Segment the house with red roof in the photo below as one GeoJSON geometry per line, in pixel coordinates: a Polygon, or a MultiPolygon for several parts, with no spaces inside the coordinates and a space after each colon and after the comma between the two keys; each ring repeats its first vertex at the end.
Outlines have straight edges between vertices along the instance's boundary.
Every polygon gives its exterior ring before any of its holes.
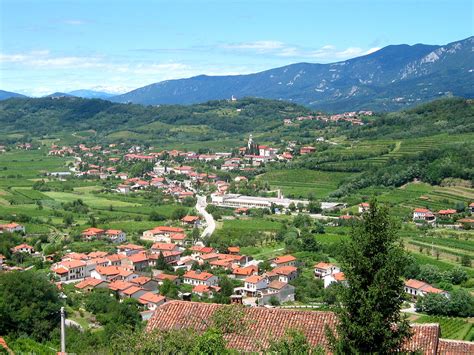
{"type": "Polygon", "coordinates": [[[198,297],[202,297],[206,296],[210,298],[213,298],[216,293],[220,292],[220,287],[216,286],[212,286],[204,285],[200,284],[202,285],[197,285],[193,287],[192,292],[194,294],[200,296],[198,297]]]}
{"type": "Polygon", "coordinates": [[[135,271],[142,271],[149,267],[149,258],[147,254],[143,252],[139,253],[137,253],[130,255],[125,259],[121,262],[125,267],[135,271]]]}
{"type": "Polygon", "coordinates": [[[325,276],[340,272],[340,268],[337,266],[331,263],[320,262],[314,265],[314,274],[316,278],[323,279],[325,276]]]}
{"type": "Polygon", "coordinates": [[[139,276],[129,281],[132,283],[143,288],[144,289],[148,291],[156,291],[158,288],[159,284],[157,280],[146,276],[139,276]]]}
{"type": "Polygon", "coordinates": [[[267,278],[268,276],[269,281],[277,280],[281,282],[287,283],[297,278],[298,274],[298,270],[296,267],[292,266],[281,266],[275,268],[271,271],[267,273],[267,278]]]}
{"type": "Polygon", "coordinates": [[[91,277],[107,281],[122,280],[129,281],[139,276],[137,274],[123,267],[119,266],[109,266],[103,267],[98,265],[97,268],[91,272],[91,277]]]}
{"type": "Polygon", "coordinates": [[[358,204],[358,212],[361,214],[369,210],[370,206],[370,204],[366,202],[365,202],[358,204]]]}
{"type": "Polygon", "coordinates": [[[133,286],[126,289],[118,293],[124,298],[129,298],[138,299],[143,295],[149,292],[141,287],[134,285],[133,286]]]}
{"type": "Polygon", "coordinates": [[[182,224],[188,226],[196,227],[199,224],[200,218],[199,216],[187,215],[182,218],[181,219],[182,224]]]}
{"type": "Polygon", "coordinates": [[[159,242],[153,244],[150,250],[152,254],[157,254],[165,252],[178,251],[180,251],[180,249],[178,245],[173,243],[159,243],[159,242]]]}
{"type": "Polygon", "coordinates": [[[218,277],[210,273],[198,270],[194,271],[195,270],[191,270],[186,272],[183,276],[183,280],[184,284],[194,285],[192,286],[198,285],[217,286],[218,284],[218,277]]]}
{"type": "Polygon", "coordinates": [[[316,148],[311,146],[305,146],[300,148],[300,154],[302,155],[314,153],[316,150],[316,148]]]}
{"type": "Polygon", "coordinates": [[[271,304],[272,298],[276,298],[280,303],[289,302],[293,302],[295,299],[295,287],[285,282],[274,280],[269,283],[266,289],[260,290],[258,296],[257,303],[256,305],[262,306],[271,304]]]}
{"type": "Polygon", "coordinates": [[[405,280],[405,287],[404,285],[405,292],[415,300],[419,297],[422,297],[430,293],[439,294],[443,295],[448,296],[448,292],[434,287],[429,284],[425,282],[413,279],[405,280]]]}
{"type": "Polygon", "coordinates": [[[165,297],[155,293],[151,292],[147,292],[143,294],[138,298],[138,302],[145,306],[148,310],[152,310],[153,311],[159,306],[166,302],[166,298],[165,297]]]}
{"type": "Polygon", "coordinates": [[[53,265],[52,270],[54,274],[59,277],[60,281],[63,282],[74,280],[80,280],[86,277],[86,270],[87,262],[80,260],[67,260],[53,265]]]}
{"type": "Polygon", "coordinates": [[[182,236],[184,233],[184,229],[179,227],[158,226],[150,230],[144,231],[141,239],[156,242],[160,242],[171,243],[171,242],[175,236],[182,236]]]}
{"type": "Polygon", "coordinates": [[[154,274],[154,279],[157,280],[159,285],[162,285],[164,281],[164,280],[168,280],[172,282],[177,285],[181,284],[180,283],[180,280],[178,276],[177,275],[173,275],[160,272],[161,273],[154,274]]]}
{"type": "Polygon", "coordinates": [[[433,223],[437,220],[436,219],[435,215],[428,209],[424,208],[416,208],[413,212],[413,221],[424,221],[428,223],[433,223]]]}
{"type": "Polygon", "coordinates": [[[11,251],[14,254],[20,253],[33,254],[35,251],[33,247],[25,243],[21,244],[12,248],[11,251]]]}
{"type": "Polygon", "coordinates": [[[81,234],[82,238],[87,240],[100,239],[105,236],[105,230],[103,229],[92,227],[84,230],[81,234]]]}
{"type": "Polygon", "coordinates": [[[323,278],[324,284],[324,288],[326,288],[330,286],[331,284],[336,283],[340,283],[345,284],[346,280],[345,276],[343,272],[339,272],[331,274],[324,276],[323,278]]]}
{"type": "Polygon", "coordinates": [[[254,275],[258,275],[258,266],[254,265],[248,265],[250,266],[242,267],[237,267],[232,270],[232,274],[236,280],[244,280],[248,277],[254,275]]]}
{"type": "Polygon", "coordinates": [[[86,278],[78,283],[74,286],[77,290],[85,292],[90,292],[94,289],[99,288],[108,288],[108,286],[109,282],[104,280],[97,279],[90,277],[86,278]]]}
{"type": "Polygon", "coordinates": [[[253,275],[246,278],[245,277],[243,290],[248,297],[255,297],[259,291],[260,291],[267,288],[269,281],[267,278],[259,275],[253,275]]]}
{"type": "Polygon", "coordinates": [[[0,233],[6,232],[11,233],[17,233],[15,232],[24,233],[25,231],[25,227],[15,222],[10,222],[12,223],[4,224],[0,224],[0,233]]]}
{"type": "Polygon", "coordinates": [[[134,244],[128,243],[130,244],[126,244],[117,246],[117,253],[125,255],[128,257],[128,256],[142,252],[146,251],[144,250],[146,249],[142,246],[134,244]]]}
{"type": "Polygon", "coordinates": [[[109,229],[105,231],[105,235],[108,240],[114,243],[122,243],[126,241],[126,233],[121,230],[111,229],[109,229]]]}
{"type": "Polygon", "coordinates": [[[296,266],[297,262],[297,260],[294,256],[290,255],[285,255],[283,256],[279,256],[272,260],[271,265],[272,267],[289,266],[296,266]]]}

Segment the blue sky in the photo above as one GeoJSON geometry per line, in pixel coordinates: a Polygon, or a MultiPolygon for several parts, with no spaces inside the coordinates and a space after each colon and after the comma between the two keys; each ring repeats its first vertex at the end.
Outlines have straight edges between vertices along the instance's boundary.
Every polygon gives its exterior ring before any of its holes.
{"type": "Polygon", "coordinates": [[[406,43],[444,44],[471,36],[473,32],[473,9],[471,0],[430,1],[420,0],[366,0],[258,1],[216,1],[68,0],[57,1],[41,0],[0,0],[0,89],[39,96],[56,91],[69,91],[77,89],[96,89],[118,93],[163,80],[187,77],[202,74],[217,75],[250,73],[298,62],[326,63],[343,60],[368,53],[386,45],[406,43]]]}

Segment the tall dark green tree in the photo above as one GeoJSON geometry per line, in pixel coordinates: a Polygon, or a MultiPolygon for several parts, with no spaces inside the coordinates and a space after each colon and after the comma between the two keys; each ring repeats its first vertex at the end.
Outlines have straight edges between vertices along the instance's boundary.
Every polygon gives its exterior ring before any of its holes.
{"type": "Polygon", "coordinates": [[[18,336],[25,335],[39,341],[43,341],[48,339],[52,330],[59,326],[60,312],[60,302],[57,289],[54,284],[50,283],[44,275],[37,272],[26,271],[24,272],[13,272],[0,274],[0,334],[5,335],[18,336]]]}
{"type": "Polygon", "coordinates": [[[329,334],[334,352],[342,354],[355,353],[389,353],[400,349],[402,345],[411,335],[410,327],[406,317],[401,315],[400,309],[403,302],[404,286],[402,278],[406,257],[396,232],[397,228],[390,216],[387,207],[379,205],[375,199],[370,202],[370,209],[364,216],[363,221],[353,227],[350,240],[344,245],[341,255],[341,264],[347,283],[346,287],[341,287],[340,300],[336,312],[338,317],[337,336],[329,334]]]}

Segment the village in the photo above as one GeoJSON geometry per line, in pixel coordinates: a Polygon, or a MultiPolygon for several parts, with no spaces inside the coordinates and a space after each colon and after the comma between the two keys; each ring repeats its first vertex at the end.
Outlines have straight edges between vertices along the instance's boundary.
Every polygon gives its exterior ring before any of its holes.
{"type": "MultiPolygon", "coordinates": [[[[108,147],[80,145],[70,147],[53,145],[47,155],[72,158],[69,170],[48,172],[46,178],[61,181],[72,179],[97,179],[107,181],[110,193],[121,195],[141,194],[147,190],[158,191],[180,204],[194,206],[195,215],[184,215],[170,225],[158,225],[143,232],[133,239],[139,243],[131,243],[125,231],[118,229],[104,229],[93,226],[82,230],[79,238],[84,242],[102,241],[110,246],[107,251],[76,252],[67,249],[59,255],[45,255],[24,242],[11,249],[12,258],[18,262],[27,256],[50,264],[51,277],[61,291],[67,285],[74,285],[74,292],[88,293],[95,289],[108,289],[113,296],[123,300],[129,298],[137,300],[142,306],[142,317],[146,321],[158,306],[172,299],[204,302],[221,301],[253,306],[277,307],[298,304],[296,280],[300,274],[310,271],[311,277],[320,284],[322,289],[330,289],[333,284],[345,285],[345,278],[336,262],[322,261],[311,264],[288,253],[262,260],[242,253],[239,245],[231,245],[223,250],[210,246],[208,241],[217,226],[209,207],[230,211],[225,218],[246,217],[254,211],[263,210],[276,215],[297,216],[305,215],[334,227],[345,226],[358,219],[369,210],[369,203],[363,202],[348,210],[348,204],[340,201],[317,202],[283,197],[280,190],[272,191],[260,188],[256,182],[255,175],[266,164],[283,160],[289,161],[296,155],[313,154],[317,149],[311,146],[301,146],[298,151],[291,148],[281,153],[277,148],[256,144],[250,134],[246,147],[236,148],[233,152],[201,153],[177,150],[154,152],[152,148],[133,146],[129,148],[112,144],[108,147]],[[239,186],[244,186],[251,195],[239,194],[239,186]]],[[[470,203],[467,215],[451,208],[435,212],[421,208],[413,209],[409,222],[421,228],[427,226],[462,230],[473,225],[474,203],[470,203]]],[[[407,279],[404,286],[408,301],[415,302],[418,298],[431,293],[449,296],[449,292],[417,279],[407,279]]],[[[0,233],[28,235],[25,226],[15,222],[0,225],[0,233]]],[[[0,254],[0,268],[4,271],[23,270],[18,265],[0,254]]],[[[33,146],[21,145],[17,149],[30,150],[33,146]]]]}

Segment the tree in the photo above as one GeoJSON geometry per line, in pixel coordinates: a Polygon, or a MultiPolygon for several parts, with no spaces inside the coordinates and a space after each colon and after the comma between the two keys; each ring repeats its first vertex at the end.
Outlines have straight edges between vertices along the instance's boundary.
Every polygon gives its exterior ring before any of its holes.
{"type": "Polygon", "coordinates": [[[171,215],[171,219],[175,220],[179,220],[185,216],[186,216],[187,212],[188,211],[184,208],[180,207],[173,211],[171,215]]]}
{"type": "Polygon", "coordinates": [[[411,334],[410,326],[406,318],[399,313],[403,301],[404,287],[402,276],[406,259],[396,233],[396,227],[390,218],[387,206],[380,206],[374,198],[370,203],[370,208],[364,215],[362,223],[353,226],[350,240],[344,244],[341,253],[341,264],[348,286],[340,288],[340,304],[335,308],[339,321],[337,325],[337,337],[328,329],[327,331],[331,346],[336,353],[387,353],[399,350],[404,342],[411,334]]]}
{"type": "Polygon", "coordinates": [[[471,260],[470,256],[469,256],[465,254],[465,255],[462,256],[461,261],[461,265],[467,267],[471,267],[471,260]]]}
{"type": "Polygon", "coordinates": [[[162,284],[159,288],[160,294],[170,299],[177,299],[178,297],[178,287],[171,281],[167,279],[165,279],[162,284]]]}
{"type": "Polygon", "coordinates": [[[279,339],[271,342],[268,349],[262,349],[267,351],[266,352],[274,354],[291,355],[315,354],[319,353],[324,354],[323,350],[312,349],[305,335],[301,332],[297,330],[293,329],[288,329],[285,333],[285,335],[279,339]]]}
{"type": "Polygon", "coordinates": [[[164,256],[162,252],[160,251],[159,255],[156,261],[156,266],[154,267],[158,270],[167,271],[172,271],[173,269],[166,261],[164,256]]]}
{"type": "Polygon", "coordinates": [[[70,213],[68,213],[64,215],[63,222],[66,226],[71,226],[74,222],[73,215],[70,213]]]}
{"type": "Polygon", "coordinates": [[[193,347],[192,354],[201,355],[210,354],[208,355],[223,354],[229,354],[229,352],[226,348],[226,343],[221,332],[214,327],[209,328],[201,335],[196,339],[195,346],[193,347]]]}
{"type": "Polygon", "coordinates": [[[0,274],[0,334],[5,334],[16,336],[23,334],[39,341],[48,339],[51,332],[55,327],[59,326],[60,310],[60,301],[58,295],[57,289],[54,284],[50,283],[44,275],[37,272],[29,271],[23,272],[13,272],[0,274]]]}
{"type": "Polygon", "coordinates": [[[454,267],[449,273],[448,275],[450,280],[452,284],[457,285],[458,285],[468,280],[468,276],[465,270],[460,267],[458,266],[459,267],[454,267]]]}

